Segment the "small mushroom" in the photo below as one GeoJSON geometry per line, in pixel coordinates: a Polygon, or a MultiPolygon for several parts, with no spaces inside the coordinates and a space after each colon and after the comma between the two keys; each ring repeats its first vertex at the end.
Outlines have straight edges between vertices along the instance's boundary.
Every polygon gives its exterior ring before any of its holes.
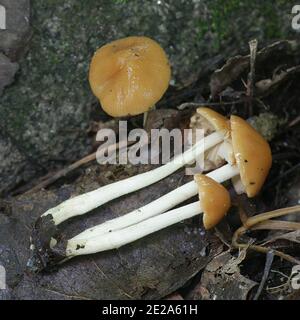
{"type": "MultiPolygon", "coordinates": [[[[261,135],[252,128],[248,129],[248,123],[242,119],[234,115],[230,120],[230,126],[233,126],[235,130],[235,138],[233,151],[234,155],[234,161],[232,161],[231,156],[227,154],[223,157],[228,159],[229,163],[213,171],[209,172],[206,176],[211,178],[220,183],[224,182],[231,179],[236,179],[240,177],[240,169],[244,170],[239,164],[241,159],[240,148],[236,148],[236,138],[239,137],[244,148],[243,152],[246,154],[248,149],[256,155],[256,159],[255,164],[257,168],[264,168],[264,170],[260,170],[260,175],[259,179],[261,186],[267,175],[271,164],[271,158],[265,156],[261,157],[260,154],[269,154],[270,148],[268,144],[261,135]],[[236,127],[237,120],[243,128],[247,128],[248,135],[246,140],[244,135],[247,130],[236,130],[237,126],[236,127]]],[[[179,204],[198,194],[198,187],[196,181],[191,181],[146,205],[123,216],[110,220],[99,225],[86,230],[73,238],[75,240],[88,239],[86,238],[99,237],[108,232],[119,230],[123,228],[140,222],[167,211],[179,204]]],[[[223,151],[231,154],[231,148],[225,148],[223,151]]],[[[260,188],[256,188],[254,191],[259,192],[260,188]]],[[[253,196],[256,194],[252,193],[249,195],[253,196]]]]}
{"type": "MultiPolygon", "coordinates": [[[[201,107],[196,110],[196,114],[192,116],[190,123],[190,127],[193,129],[204,129],[206,135],[214,131],[221,132],[224,136],[224,142],[213,147],[207,150],[204,154],[204,163],[202,164],[201,171],[204,172],[210,171],[219,167],[227,162],[234,164],[235,160],[234,154],[232,148],[232,143],[230,137],[230,124],[229,120],[222,115],[213,110],[206,107],[201,107]]],[[[192,137],[192,140],[195,141],[197,137],[192,137]]]]}
{"type": "Polygon", "coordinates": [[[227,138],[230,134],[230,125],[228,119],[219,113],[209,108],[205,107],[201,107],[196,109],[196,114],[192,116],[190,123],[190,127],[195,128],[203,129],[206,131],[206,135],[216,131],[224,134],[227,138]]]}
{"type": "Polygon", "coordinates": [[[203,128],[210,127],[209,133],[205,128],[206,134],[205,138],[199,141],[191,148],[184,153],[180,154],[164,165],[147,172],[104,186],[92,191],[67,200],[55,207],[51,208],[44,213],[42,217],[52,218],[53,224],[57,225],[70,218],[75,216],[84,214],[112,200],[138,190],[143,188],[163,179],[187,164],[194,161],[207,150],[222,143],[229,133],[230,127],[227,119],[211,109],[212,112],[205,112],[200,116],[203,128]]]}
{"type": "MultiPolygon", "coordinates": [[[[199,190],[197,179],[187,183],[157,199],[123,216],[110,220],[86,230],[69,240],[63,244],[63,257],[69,258],[76,255],[81,255],[98,252],[111,248],[115,248],[140,238],[149,233],[155,232],[172,224],[189,218],[202,212],[198,202],[169,211],[172,208],[198,194],[199,190]]],[[[243,155],[253,152],[256,157],[255,166],[261,170],[260,184],[262,184],[266,177],[271,164],[271,158],[265,155],[270,154],[270,149],[268,144],[254,129],[250,129],[245,121],[233,115],[230,120],[230,127],[235,130],[233,143],[234,162],[228,154],[224,158],[228,159],[229,163],[207,174],[206,177],[210,178],[219,183],[224,182],[240,175],[240,169],[244,170],[240,161],[245,160],[243,155]],[[237,140],[243,144],[243,149],[235,144],[237,140]],[[241,126],[244,130],[239,130],[241,126]]],[[[99,201],[99,189],[87,194],[77,197],[76,203],[79,209],[75,206],[76,215],[88,211],[89,208],[95,207],[95,202],[99,201]]],[[[260,189],[261,186],[250,193],[250,196],[254,196],[260,189]]],[[[230,148],[224,148],[223,152],[232,153],[230,148]]],[[[225,209],[227,203],[228,199],[225,202],[225,209]]],[[[206,226],[210,227],[209,221],[206,226]]],[[[69,203],[74,204],[71,199],[69,203]]],[[[66,207],[60,207],[64,210],[66,207]]],[[[68,215],[68,211],[64,212],[68,215]]],[[[227,197],[223,195],[224,199],[227,197]]]]}
{"type": "Polygon", "coordinates": [[[229,193],[225,187],[209,177],[202,174],[198,174],[194,176],[194,177],[199,189],[199,198],[203,211],[203,224],[206,229],[211,229],[220,222],[227,212],[231,206],[231,202],[229,193]]]}
{"type": "Polygon", "coordinates": [[[157,231],[179,222],[197,215],[203,212],[203,224],[206,229],[210,229],[216,225],[225,216],[231,205],[230,195],[226,188],[212,179],[202,174],[196,174],[195,180],[198,187],[199,197],[199,201],[190,204],[167,212],[161,215],[153,217],[118,231],[104,234],[99,240],[97,237],[88,238],[79,240],[74,238],[68,241],[66,251],[66,255],[68,258],[80,255],[90,254],[101,251],[116,249],[146,236],[157,231]]]}
{"type": "Polygon", "coordinates": [[[105,112],[114,117],[118,117],[141,114],[148,111],[163,95],[167,89],[169,84],[171,73],[170,65],[167,57],[164,51],[158,43],[149,38],[141,36],[133,36],[114,41],[103,46],[97,50],[93,57],[90,65],[89,78],[90,85],[94,94],[100,101],[101,105],[105,112]]]}
{"type": "Polygon", "coordinates": [[[240,176],[233,179],[233,183],[237,192],[242,193],[246,192],[248,197],[253,197],[259,192],[263,185],[270,169],[272,164],[272,156],[270,147],[266,140],[248,123],[240,117],[232,115],[230,120],[231,128],[232,144],[236,159],[236,161],[240,171],[240,176]]]}
{"type": "MultiPolygon", "coordinates": [[[[179,169],[185,165],[195,161],[202,154],[207,150],[223,142],[230,129],[228,123],[228,119],[222,116],[218,117],[216,111],[204,112],[200,117],[204,127],[210,127],[209,133],[206,129],[206,136],[201,140],[197,142],[187,151],[175,157],[168,163],[152,170],[123,180],[118,181],[81,195],[74,197],[63,202],[57,206],[49,209],[36,221],[32,234],[31,240],[33,251],[33,256],[35,256],[36,264],[45,260],[40,258],[43,254],[48,256],[50,241],[51,237],[58,237],[59,232],[56,226],[72,217],[84,214],[112,200],[130,193],[148,186],[166,177],[179,169]],[[217,118],[219,118],[219,124],[215,123],[217,118]],[[216,131],[221,127],[221,131],[216,131]],[[210,124],[211,120],[214,123],[210,124]]],[[[106,223],[98,227],[97,234],[105,233],[111,230],[116,230],[131,225],[131,219],[126,218],[116,221],[106,223]]],[[[147,215],[139,215],[141,221],[147,218],[147,215]]],[[[84,235],[91,235],[89,229],[84,235]]],[[[134,215],[133,222],[137,218],[134,215]]]]}

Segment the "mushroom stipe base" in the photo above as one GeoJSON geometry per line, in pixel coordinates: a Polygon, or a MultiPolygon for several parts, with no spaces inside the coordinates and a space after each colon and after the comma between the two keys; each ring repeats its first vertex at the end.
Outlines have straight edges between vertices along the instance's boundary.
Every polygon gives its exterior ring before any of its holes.
{"type": "Polygon", "coordinates": [[[67,241],[60,232],[54,222],[51,216],[41,216],[36,222],[31,235],[31,256],[27,264],[28,269],[32,272],[38,273],[42,270],[46,270],[51,271],[61,262],[65,260],[65,248],[67,241]],[[57,244],[51,249],[51,240],[55,238],[57,244]]]}

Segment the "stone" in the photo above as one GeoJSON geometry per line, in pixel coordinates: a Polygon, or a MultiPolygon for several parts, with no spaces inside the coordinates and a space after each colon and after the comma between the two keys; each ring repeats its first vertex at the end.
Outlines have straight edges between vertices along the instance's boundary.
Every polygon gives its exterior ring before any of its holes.
{"type": "Polygon", "coordinates": [[[0,95],[1,97],[4,88],[12,83],[16,72],[17,72],[18,68],[18,64],[16,63],[11,62],[4,54],[0,53],[0,95]]]}
{"type": "Polygon", "coordinates": [[[35,171],[33,167],[25,156],[20,152],[9,138],[4,136],[0,133],[0,195],[6,191],[11,190],[15,185],[28,180],[34,176],[35,171]]]}

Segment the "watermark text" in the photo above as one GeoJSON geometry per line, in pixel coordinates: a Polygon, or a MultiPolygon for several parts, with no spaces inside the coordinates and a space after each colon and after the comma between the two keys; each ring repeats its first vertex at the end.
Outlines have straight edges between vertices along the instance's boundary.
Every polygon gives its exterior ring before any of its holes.
{"type": "Polygon", "coordinates": [[[294,5],[292,9],[293,19],[292,17],[292,22],[291,24],[293,29],[297,31],[299,31],[300,29],[300,4],[298,5],[294,5]]]}
{"type": "Polygon", "coordinates": [[[6,272],[5,268],[1,265],[0,266],[0,290],[5,290],[6,288],[6,272]]]}
{"type": "Polygon", "coordinates": [[[110,129],[103,129],[99,130],[96,136],[96,140],[102,143],[96,153],[96,159],[99,164],[118,164],[125,165],[129,163],[133,165],[146,164],[166,164],[172,160],[175,164],[184,162],[190,165],[196,163],[194,167],[187,169],[187,174],[194,174],[193,169],[203,167],[204,157],[202,150],[205,148],[204,130],[200,129],[187,129],[181,130],[177,128],[170,130],[165,128],[159,129],[153,129],[149,132],[143,129],[134,129],[128,132],[127,127],[127,121],[120,121],[118,131],[118,139],[114,130],[110,129]]]}
{"type": "Polygon", "coordinates": [[[0,5],[0,30],[6,30],[6,10],[4,6],[2,5],[0,5]]]}

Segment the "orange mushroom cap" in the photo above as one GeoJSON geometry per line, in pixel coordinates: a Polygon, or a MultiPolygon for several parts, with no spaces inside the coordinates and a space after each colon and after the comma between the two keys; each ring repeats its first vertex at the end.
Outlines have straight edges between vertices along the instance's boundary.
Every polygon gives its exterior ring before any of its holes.
{"type": "Polygon", "coordinates": [[[167,89],[170,81],[171,71],[168,59],[164,51],[158,43],[147,37],[141,37],[133,36],[114,41],[99,48],[94,55],[90,64],[89,79],[90,85],[93,92],[100,101],[103,109],[110,115],[116,117],[141,114],[149,110],[162,96],[167,89]]]}
{"type": "Polygon", "coordinates": [[[214,131],[220,132],[227,136],[230,134],[230,125],[228,119],[219,113],[209,108],[205,107],[201,107],[197,109],[197,113],[199,114],[207,120],[214,129],[214,131]]]}
{"type": "Polygon", "coordinates": [[[231,205],[231,201],[229,193],[225,187],[209,177],[202,174],[196,174],[194,177],[199,189],[199,198],[201,206],[203,210],[203,222],[205,229],[210,229],[219,223],[226,214],[229,209],[231,205]]]}
{"type": "Polygon", "coordinates": [[[240,117],[232,115],[230,119],[232,143],[233,149],[238,167],[239,167],[241,181],[244,187],[248,197],[254,197],[259,192],[263,185],[271,167],[272,163],[272,156],[270,147],[267,141],[248,123],[240,117]]]}
{"type": "Polygon", "coordinates": [[[200,129],[204,130],[204,135],[206,136],[214,132],[218,132],[224,136],[224,142],[221,144],[219,144],[205,152],[204,157],[204,162],[202,167],[202,171],[209,171],[214,169],[220,166],[226,162],[226,161],[233,165],[235,162],[235,158],[232,149],[231,145],[230,132],[230,121],[226,117],[219,113],[209,108],[205,107],[199,107],[196,112],[191,118],[190,122],[190,126],[192,129],[192,143],[195,143],[197,141],[196,130],[200,129]],[[219,154],[220,147],[226,149],[227,154],[225,158],[219,154]]]}

